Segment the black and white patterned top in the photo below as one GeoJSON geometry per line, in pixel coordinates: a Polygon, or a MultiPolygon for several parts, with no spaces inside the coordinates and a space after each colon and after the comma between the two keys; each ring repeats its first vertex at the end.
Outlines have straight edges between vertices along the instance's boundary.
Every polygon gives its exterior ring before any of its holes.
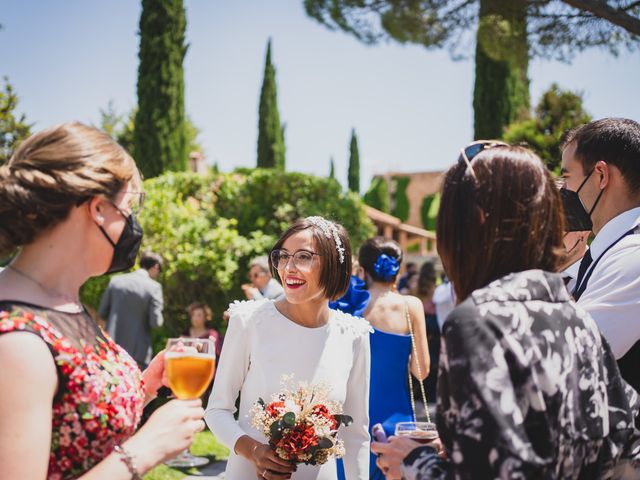
{"type": "Polygon", "coordinates": [[[571,300],[560,275],[533,270],[509,275],[475,291],[449,315],[443,327],[438,390],[438,428],[449,459],[440,459],[432,447],[421,447],[407,457],[402,465],[405,479],[475,478],[480,479],[580,479],[621,478],[640,465],[640,432],[635,430],[633,421],[640,405],[638,394],[621,379],[615,359],[593,320],[571,300]]]}

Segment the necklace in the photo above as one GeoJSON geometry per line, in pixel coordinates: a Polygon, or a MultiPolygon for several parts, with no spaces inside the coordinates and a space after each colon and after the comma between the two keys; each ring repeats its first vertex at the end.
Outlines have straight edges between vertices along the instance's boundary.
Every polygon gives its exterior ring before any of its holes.
{"type": "Polygon", "coordinates": [[[53,298],[57,298],[62,299],[66,302],[73,304],[78,313],[84,310],[79,300],[70,295],[60,292],[54,289],[49,288],[42,284],[42,283],[23,271],[18,269],[11,264],[6,267],[8,268],[30,281],[39,287],[48,297],[53,298]]]}

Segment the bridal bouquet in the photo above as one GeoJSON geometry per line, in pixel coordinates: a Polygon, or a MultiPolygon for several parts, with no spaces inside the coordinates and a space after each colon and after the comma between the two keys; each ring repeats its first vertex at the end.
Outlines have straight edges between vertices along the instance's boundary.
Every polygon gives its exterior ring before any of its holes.
{"type": "Polygon", "coordinates": [[[281,380],[282,390],[272,396],[272,402],[266,403],[261,397],[251,408],[251,423],[269,439],[269,443],[279,457],[285,460],[313,465],[323,464],[333,457],[338,458],[344,456],[344,446],[342,440],[337,437],[338,428],[342,425],[348,426],[353,420],[350,416],[342,414],[342,404],[327,399],[330,390],[326,384],[311,385],[304,382],[295,384],[291,375],[284,375],[281,380]]]}

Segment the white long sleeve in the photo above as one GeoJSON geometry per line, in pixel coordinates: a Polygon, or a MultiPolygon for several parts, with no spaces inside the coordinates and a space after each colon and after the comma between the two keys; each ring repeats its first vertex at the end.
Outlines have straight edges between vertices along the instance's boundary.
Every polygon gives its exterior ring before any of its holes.
{"type": "MultiPolygon", "coordinates": [[[[214,384],[205,413],[205,420],[210,429],[223,444],[232,450],[240,437],[247,434],[235,419],[234,414],[236,410],[235,403],[243,384],[250,365],[250,330],[247,326],[248,320],[247,315],[254,309],[240,308],[231,305],[229,323],[218,365],[214,384]]],[[[257,301],[253,306],[258,306],[257,301]]]]}
{"type": "Polygon", "coordinates": [[[343,429],[341,434],[345,444],[346,454],[343,460],[346,478],[351,479],[365,480],[369,478],[370,446],[369,423],[369,395],[370,373],[370,344],[368,335],[364,335],[357,339],[354,350],[355,357],[348,383],[346,400],[343,407],[345,414],[352,416],[354,422],[348,427],[343,429]]]}
{"type": "MultiPolygon", "coordinates": [[[[294,381],[312,384],[327,383],[330,387],[329,399],[341,403],[345,413],[354,418],[354,423],[340,431],[346,447],[345,461],[349,480],[364,480],[368,479],[369,445],[368,425],[369,353],[369,325],[365,321],[333,310],[328,324],[317,328],[308,328],[297,324],[282,315],[271,300],[239,302],[231,307],[229,324],[211,396],[205,414],[205,420],[213,432],[231,451],[227,465],[226,480],[244,480],[255,478],[255,467],[246,459],[234,454],[233,449],[240,436],[248,435],[260,442],[267,443],[267,439],[251,425],[250,410],[259,398],[269,402],[282,388],[282,375],[293,375],[294,381]],[[237,420],[234,420],[235,404],[240,393],[240,403],[237,420]]],[[[338,475],[334,459],[318,466],[300,464],[291,480],[335,480],[338,475]]]]}

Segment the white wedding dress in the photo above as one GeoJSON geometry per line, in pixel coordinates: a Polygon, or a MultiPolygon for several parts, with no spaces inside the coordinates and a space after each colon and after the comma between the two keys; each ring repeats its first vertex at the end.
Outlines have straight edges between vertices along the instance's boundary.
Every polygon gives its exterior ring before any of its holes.
{"type": "MultiPolygon", "coordinates": [[[[312,384],[323,382],[331,386],[331,399],[342,402],[345,414],[352,416],[354,421],[350,426],[340,428],[339,435],[345,442],[346,453],[343,459],[348,480],[367,480],[369,473],[369,446],[368,409],[370,360],[369,339],[370,326],[365,320],[332,310],[330,321],[323,327],[309,328],[298,325],[281,314],[270,299],[231,304],[229,326],[226,334],[213,388],[205,414],[206,422],[217,438],[231,450],[226,472],[226,480],[252,480],[256,478],[254,464],[232,452],[236,441],[245,434],[265,444],[267,439],[250,425],[249,410],[259,397],[270,402],[272,394],[281,390],[281,375],[293,374],[295,382],[306,381],[312,384]],[[238,420],[234,420],[235,403],[239,393],[241,397],[238,420]]],[[[292,480],[333,480],[337,478],[335,460],[320,466],[300,465],[292,476],[292,480]]]]}

